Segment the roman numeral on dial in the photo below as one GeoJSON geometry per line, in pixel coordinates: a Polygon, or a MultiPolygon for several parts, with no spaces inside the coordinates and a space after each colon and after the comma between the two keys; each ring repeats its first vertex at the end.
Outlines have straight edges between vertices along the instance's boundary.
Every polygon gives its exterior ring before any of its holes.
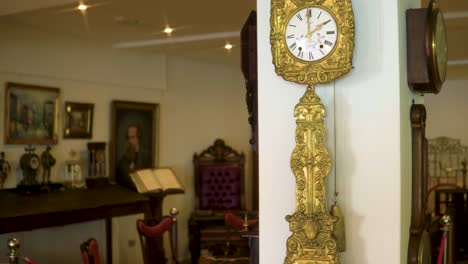
{"type": "Polygon", "coordinates": [[[304,55],[302,50],[299,50],[298,55],[298,57],[303,58],[303,54],[304,55]]]}
{"type": "Polygon", "coordinates": [[[296,43],[294,43],[289,46],[289,47],[291,51],[294,51],[297,46],[296,43]]]}

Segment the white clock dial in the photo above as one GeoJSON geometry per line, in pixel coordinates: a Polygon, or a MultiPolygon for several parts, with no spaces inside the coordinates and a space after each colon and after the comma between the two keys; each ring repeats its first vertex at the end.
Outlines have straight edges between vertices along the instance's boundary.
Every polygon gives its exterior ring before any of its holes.
{"type": "Polygon", "coordinates": [[[326,10],[322,8],[313,6],[305,8],[299,10],[292,15],[286,25],[285,34],[285,42],[291,54],[297,58],[304,61],[311,62],[317,61],[322,59],[328,55],[336,45],[337,39],[337,25],[333,16],[326,10]]]}
{"type": "Polygon", "coordinates": [[[36,157],[32,157],[30,160],[30,167],[33,169],[37,169],[39,166],[39,159],[36,157]]]}

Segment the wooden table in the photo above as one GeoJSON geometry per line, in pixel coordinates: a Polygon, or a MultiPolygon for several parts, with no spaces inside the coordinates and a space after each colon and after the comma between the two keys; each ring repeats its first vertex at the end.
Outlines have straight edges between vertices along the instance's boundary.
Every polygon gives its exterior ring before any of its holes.
{"type": "Polygon", "coordinates": [[[19,193],[14,189],[4,190],[0,191],[0,234],[58,226],[102,219],[106,220],[107,263],[112,263],[112,230],[111,219],[112,217],[143,213],[152,217],[149,198],[117,185],[113,185],[109,184],[92,189],[78,189],[45,193],[23,194],[19,193]]]}

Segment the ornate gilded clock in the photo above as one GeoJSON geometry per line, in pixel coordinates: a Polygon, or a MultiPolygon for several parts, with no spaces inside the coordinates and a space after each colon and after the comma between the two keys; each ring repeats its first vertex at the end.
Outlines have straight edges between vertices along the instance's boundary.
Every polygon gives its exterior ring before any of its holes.
{"type": "Polygon", "coordinates": [[[290,165],[296,181],[296,210],[293,214],[286,217],[292,234],[286,242],[287,252],[284,263],[291,264],[311,263],[332,264],[338,263],[337,248],[337,242],[334,233],[337,218],[327,213],[325,201],[326,197],[326,187],[325,178],[330,173],[331,161],[326,148],[326,133],[324,125],[325,109],[314,89],[316,84],[321,84],[333,81],[349,71],[352,67],[352,55],[354,47],[354,19],[351,0],[272,0],[270,23],[271,28],[270,37],[272,52],[276,73],[288,81],[308,85],[304,95],[296,106],[294,112],[297,124],[295,137],[296,144],[291,157],[290,165]]]}
{"type": "Polygon", "coordinates": [[[349,71],[352,67],[352,54],[354,47],[354,18],[351,0],[336,1],[332,0],[272,0],[270,24],[271,24],[270,40],[276,73],[286,80],[302,84],[315,84],[331,82],[349,71]]]}

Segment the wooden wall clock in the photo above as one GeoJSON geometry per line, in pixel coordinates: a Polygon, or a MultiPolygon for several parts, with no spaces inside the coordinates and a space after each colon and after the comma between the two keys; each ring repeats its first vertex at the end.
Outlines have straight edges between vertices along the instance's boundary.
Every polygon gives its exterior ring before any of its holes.
{"type": "Polygon", "coordinates": [[[447,55],[446,32],[443,14],[435,0],[431,0],[427,8],[410,9],[406,11],[407,27],[407,64],[408,83],[414,92],[423,93],[439,93],[446,78],[447,64],[447,55]]]}
{"type": "Polygon", "coordinates": [[[326,197],[325,180],[330,171],[331,161],[326,146],[326,133],[324,125],[325,109],[320,99],[315,92],[315,85],[331,82],[348,72],[352,67],[352,57],[354,46],[354,17],[351,0],[271,0],[270,39],[273,61],[276,73],[288,81],[308,85],[305,93],[296,106],[294,112],[297,124],[295,137],[296,144],[291,157],[290,165],[296,181],[296,209],[295,213],[286,217],[292,234],[286,242],[287,252],[284,262],[286,264],[312,263],[331,264],[338,263],[336,239],[333,235],[337,218],[327,213],[325,201],[326,197]]]}

